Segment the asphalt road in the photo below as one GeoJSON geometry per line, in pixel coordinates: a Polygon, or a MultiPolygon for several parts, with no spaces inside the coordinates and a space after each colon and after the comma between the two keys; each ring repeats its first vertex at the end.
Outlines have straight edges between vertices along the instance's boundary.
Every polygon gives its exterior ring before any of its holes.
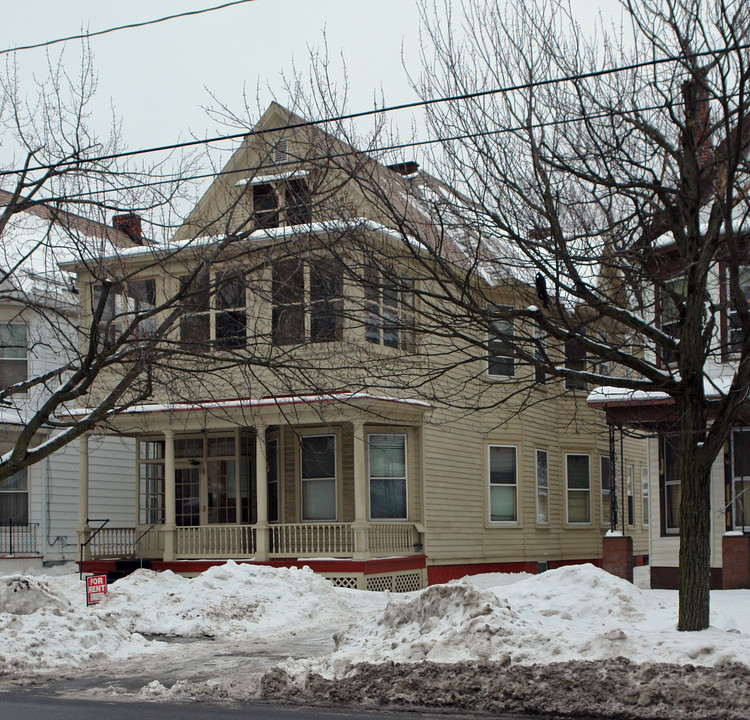
{"type": "MultiPolygon", "coordinates": [[[[0,719],[5,720],[239,720],[365,720],[378,718],[382,720],[438,720],[446,718],[453,720],[487,720],[488,716],[414,710],[386,709],[375,709],[356,707],[287,706],[265,703],[244,704],[238,707],[227,707],[211,703],[177,703],[131,701],[121,702],[64,699],[31,691],[10,691],[0,693],[0,719]]],[[[492,720],[536,720],[531,716],[509,715],[493,715],[492,720]]],[[[549,716],[545,716],[545,720],[554,720],[549,716]]]]}

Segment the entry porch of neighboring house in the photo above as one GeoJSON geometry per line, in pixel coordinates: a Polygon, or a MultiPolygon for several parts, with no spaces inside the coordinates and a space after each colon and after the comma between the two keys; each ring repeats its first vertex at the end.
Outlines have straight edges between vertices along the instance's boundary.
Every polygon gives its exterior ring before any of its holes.
{"type": "Polygon", "coordinates": [[[227,560],[277,566],[308,566],[342,586],[374,590],[411,591],[427,585],[421,451],[423,414],[430,408],[424,403],[343,392],[325,395],[140,406],[112,420],[118,431],[137,438],[137,495],[138,521],[134,527],[111,527],[106,517],[92,518],[88,509],[89,467],[86,437],[81,442],[78,538],[81,571],[113,574],[140,566],[192,575],[227,560]]]}

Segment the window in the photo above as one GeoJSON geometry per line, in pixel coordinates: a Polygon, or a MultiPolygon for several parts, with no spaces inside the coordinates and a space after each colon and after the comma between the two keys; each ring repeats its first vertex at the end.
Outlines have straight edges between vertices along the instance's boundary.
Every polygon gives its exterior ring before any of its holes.
{"type": "Polygon", "coordinates": [[[642,527],[649,527],[649,488],[648,467],[641,467],[642,506],[642,527]]]}
{"type": "MultiPolygon", "coordinates": [[[[99,324],[101,342],[112,342],[125,331],[126,327],[139,315],[153,311],[156,305],[156,284],[154,279],[132,280],[125,283],[109,283],[104,306],[99,324]]],[[[135,337],[149,337],[154,334],[156,326],[156,320],[153,316],[140,321],[134,331],[135,337]]],[[[105,291],[104,285],[95,285],[93,289],[92,309],[95,313],[105,291]]]]}
{"type": "Polygon", "coordinates": [[[414,280],[393,273],[386,275],[369,262],[364,269],[365,323],[365,337],[368,342],[411,352],[415,352],[414,309],[414,280]]]}
{"type": "Polygon", "coordinates": [[[601,516],[603,525],[611,526],[612,520],[612,506],[611,508],[612,497],[611,493],[612,489],[612,473],[611,460],[609,456],[600,456],[601,501],[601,516]]]}
{"type": "Polygon", "coordinates": [[[196,526],[200,524],[200,496],[199,467],[195,466],[188,467],[175,467],[175,518],[177,526],[196,526]]]}
{"type": "Polygon", "coordinates": [[[514,335],[514,325],[512,320],[500,317],[491,317],[497,313],[508,313],[512,308],[496,308],[491,311],[490,325],[491,329],[488,340],[488,375],[493,376],[502,376],[513,377],[515,368],[514,351],[512,344],[512,339],[514,335]]]}
{"type": "Polygon", "coordinates": [[[545,344],[545,337],[541,328],[537,326],[535,329],[535,336],[536,342],[534,352],[535,359],[538,363],[534,369],[534,379],[537,384],[542,384],[546,383],[546,375],[544,365],[546,359],[545,344]]]}
{"type": "Polygon", "coordinates": [[[731,441],[732,459],[731,465],[732,469],[732,504],[733,528],[737,530],[744,530],[750,526],[750,428],[733,429],[731,441]]]}
{"type": "Polygon", "coordinates": [[[516,448],[511,446],[489,446],[489,474],[490,522],[517,522],[517,485],[516,462],[516,448]]]}
{"type": "MultiPolygon", "coordinates": [[[[586,352],[584,347],[575,339],[571,338],[565,342],[565,366],[567,370],[582,372],[586,371],[586,352]]],[[[586,381],[582,378],[573,376],[565,378],[565,388],[571,390],[586,389],[586,381]]]]}
{"type": "Polygon", "coordinates": [[[679,443],[677,438],[664,436],[661,442],[661,469],[663,488],[664,515],[663,519],[664,531],[668,534],[677,534],[679,529],[680,488],[679,465],[679,443]]]}
{"type": "Polygon", "coordinates": [[[311,303],[310,334],[311,342],[340,341],[343,337],[343,274],[341,266],[333,260],[319,259],[310,263],[310,299],[311,303]]]}
{"type": "Polygon", "coordinates": [[[5,523],[10,522],[16,524],[28,524],[29,519],[28,512],[28,489],[27,470],[23,469],[0,481],[0,522],[5,523]]]}
{"type": "MultiPolygon", "coordinates": [[[[281,225],[282,221],[289,226],[308,224],[312,221],[312,198],[310,188],[306,180],[299,177],[290,177],[283,181],[252,183],[253,214],[258,228],[275,228],[281,225]]],[[[299,171],[296,175],[307,174],[299,171]]]]}
{"type": "MultiPolygon", "coordinates": [[[[285,260],[274,265],[272,271],[272,340],[275,345],[290,345],[303,343],[306,337],[305,318],[306,263],[296,260],[285,260]]],[[[343,340],[343,267],[332,259],[320,258],[309,262],[309,289],[310,311],[309,339],[312,343],[343,340]]]]}
{"type": "Polygon", "coordinates": [[[305,436],[300,439],[301,453],[302,511],[302,520],[336,520],[336,448],[335,435],[318,435],[316,436],[305,436]]]}
{"type": "Polygon", "coordinates": [[[246,327],[247,323],[244,274],[236,270],[228,270],[216,275],[216,296],[215,337],[217,345],[225,347],[244,347],[246,343],[246,327]]]}
{"type": "Polygon", "coordinates": [[[633,465],[626,466],[626,482],[627,504],[627,524],[632,527],[635,523],[634,486],[633,483],[633,465]]]}
{"type": "MultiPolygon", "coordinates": [[[[660,307],[659,312],[661,329],[666,334],[674,338],[679,339],[683,301],[686,295],[687,283],[684,278],[675,278],[665,283],[659,293],[660,307]]],[[[661,358],[666,365],[675,362],[677,357],[665,347],[661,358]]]]}
{"type": "Polygon", "coordinates": [[[368,438],[370,513],[370,519],[407,519],[406,437],[399,434],[370,434],[368,438]]]}
{"type": "MultiPolygon", "coordinates": [[[[735,353],[740,351],[742,342],[744,335],[739,316],[734,305],[736,300],[729,291],[728,282],[727,276],[727,296],[729,299],[727,314],[728,320],[728,352],[735,353]]],[[[737,268],[739,283],[746,302],[750,302],[750,266],[741,266],[737,268]]]]}
{"type": "Polygon", "coordinates": [[[215,274],[215,296],[212,308],[211,297],[211,277],[208,272],[202,273],[195,277],[185,276],[179,278],[182,288],[188,287],[184,302],[185,311],[180,320],[181,343],[188,346],[204,346],[213,339],[217,346],[228,348],[244,347],[246,342],[247,324],[246,307],[246,284],[244,275],[240,270],[228,269],[215,274]]]}
{"type": "Polygon", "coordinates": [[[139,441],[139,523],[149,525],[164,520],[164,441],[139,441]]]}
{"type": "Polygon", "coordinates": [[[590,503],[590,472],[588,455],[568,454],[566,458],[567,481],[567,522],[571,524],[579,524],[590,523],[591,518],[590,503]]]}
{"type": "Polygon", "coordinates": [[[546,450],[536,450],[536,475],[537,497],[537,524],[549,524],[549,496],[548,473],[548,455],[546,450]]]}
{"type": "Polygon", "coordinates": [[[28,341],[26,325],[18,323],[0,324],[0,390],[4,390],[17,383],[25,381],[28,377],[27,354],[28,341]]]}
{"type": "Polygon", "coordinates": [[[235,451],[236,444],[234,435],[233,436],[209,437],[206,444],[207,458],[206,468],[207,482],[207,522],[220,524],[233,523],[237,522],[237,479],[235,451]]]}
{"type": "Polygon", "coordinates": [[[274,438],[267,441],[266,447],[267,467],[267,500],[268,504],[267,515],[268,522],[279,522],[279,483],[278,460],[278,439],[274,438]]]}

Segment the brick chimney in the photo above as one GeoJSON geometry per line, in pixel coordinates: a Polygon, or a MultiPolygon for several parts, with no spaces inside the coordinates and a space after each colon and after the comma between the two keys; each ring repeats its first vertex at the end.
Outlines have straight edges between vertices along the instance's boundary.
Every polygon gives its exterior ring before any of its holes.
{"type": "Polygon", "coordinates": [[[115,229],[124,233],[136,244],[142,245],[144,241],[141,229],[141,220],[140,216],[134,213],[127,213],[113,216],[112,221],[112,225],[115,229]]]}

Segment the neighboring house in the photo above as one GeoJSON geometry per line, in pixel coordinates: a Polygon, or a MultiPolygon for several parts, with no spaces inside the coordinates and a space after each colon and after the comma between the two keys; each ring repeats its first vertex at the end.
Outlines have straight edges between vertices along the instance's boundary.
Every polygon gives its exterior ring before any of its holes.
{"type": "MultiPolygon", "coordinates": [[[[678,436],[676,432],[676,410],[674,401],[662,392],[643,393],[604,387],[595,389],[587,400],[590,407],[605,411],[608,422],[613,425],[635,427],[650,434],[647,471],[642,482],[648,482],[650,541],[651,586],[657,588],[677,589],[678,585],[680,531],[679,526],[680,493],[678,436]]],[[[749,537],[741,537],[750,530],[750,420],[741,417],[733,428],[724,450],[714,461],[711,473],[711,512],[710,583],[712,588],[736,587],[736,574],[733,567],[727,572],[727,563],[737,563],[737,546],[746,547],[749,537]]],[[[742,338],[732,310],[726,263],[718,261],[711,271],[707,306],[730,308],[719,313],[710,353],[705,366],[705,394],[709,418],[713,408],[729,389],[736,370],[737,360],[736,347],[742,338]]],[[[678,298],[685,293],[682,271],[671,262],[674,246],[666,237],[658,243],[664,269],[665,284],[678,298]]],[[[676,334],[679,327],[679,309],[672,297],[660,297],[658,288],[653,291],[658,324],[667,333],[676,334]]],[[[746,297],[750,297],[750,266],[741,266],[740,271],[741,286],[746,297]]],[[[743,586],[748,587],[748,558],[746,550],[741,550],[745,567],[743,586]]],[[[671,366],[670,358],[660,358],[663,366],[671,366]]]]}
{"type": "MultiPolygon", "coordinates": [[[[0,273],[8,275],[0,286],[0,389],[49,372],[62,365],[71,357],[70,339],[75,337],[78,297],[73,277],[58,271],[57,261],[61,256],[70,257],[76,242],[101,243],[104,238],[117,244],[128,244],[127,237],[114,229],[68,213],[55,214],[45,207],[36,206],[29,211],[15,215],[3,233],[0,255],[0,273]]],[[[77,550],[75,529],[78,521],[79,442],[74,442],[40,462],[0,482],[0,572],[75,559],[77,550]]],[[[96,437],[89,440],[91,471],[91,518],[109,518],[114,525],[133,523],[135,519],[134,443],[130,438],[96,437]]],[[[44,401],[47,391],[42,385],[21,394],[15,394],[0,407],[0,453],[8,452],[35,409],[44,401]]],[[[46,427],[35,439],[42,444],[55,430],[46,427]]],[[[10,202],[10,194],[0,190],[0,204],[10,202]]]]}
{"type": "MultiPolygon", "coordinates": [[[[585,403],[585,386],[547,378],[524,365],[498,340],[490,341],[486,352],[452,366],[451,338],[420,324],[419,275],[413,247],[408,250],[366,184],[374,180],[402,212],[434,222],[416,201],[439,194],[412,162],[388,168],[360,155],[317,128],[257,133],[302,121],[274,103],[232,157],[168,247],[133,249],[112,259],[112,265],[136,278],[121,288],[123,299],[145,296],[167,298],[186,287],[185,312],[170,338],[175,353],[198,351],[167,384],[155,384],[153,400],[110,419],[118,431],[135,439],[137,522],[131,527],[105,528],[86,548],[83,570],[113,571],[118,561],[142,554],[152,568],[192,573],[228,559],[279,565],[309,565],[342,586],[405,591],[479,571],[539,571],[568,563],[601,562],[603,537],[610,526],[610,491],[624,484],[627,510],[621,517],[639,562],[647,561],[648,544],[641,482],[647,463],[644,443],[626,437],[617,447],[622,473],[611,479],[610,441],[605,423],[585,403]],[[526,380],[537,375],[530,401],[497,407],[494,401],[508,394],[514,378],[526,380]],[[325,157],[348,157],[362,166],[353,181],[325,157]],[[393,263],[369,263],[367,247],[387,248],[393,263]],[[446,372],[434,376],[429,396],[418,382],[443,362],[446,372]],[[212,253],[210,270],[194,271],[212,253]],[[211,347],[230,360],[213,361],[211,347]],[[228,236],[237,239],[219,251],[228,236]]],[[[519,281],[517,294],[476,273],[494,307],[529,301],[530,286],[519,281]]],[[[82,313],[90,313],[99,280],[78,264],[64,265],[78,272],[82,313]]],[[[86,493],[95,473],[82,464],[81,526],[89,515],[86,493]]],[[[466,248],[446,234],[444,252],[460,266],[467,256],[466,248]]],[[[567,362],[585,367],[587,359],[571,349],[567,362]]],[[[113,311],[109,322],[127,320],[113,311]]]]}

